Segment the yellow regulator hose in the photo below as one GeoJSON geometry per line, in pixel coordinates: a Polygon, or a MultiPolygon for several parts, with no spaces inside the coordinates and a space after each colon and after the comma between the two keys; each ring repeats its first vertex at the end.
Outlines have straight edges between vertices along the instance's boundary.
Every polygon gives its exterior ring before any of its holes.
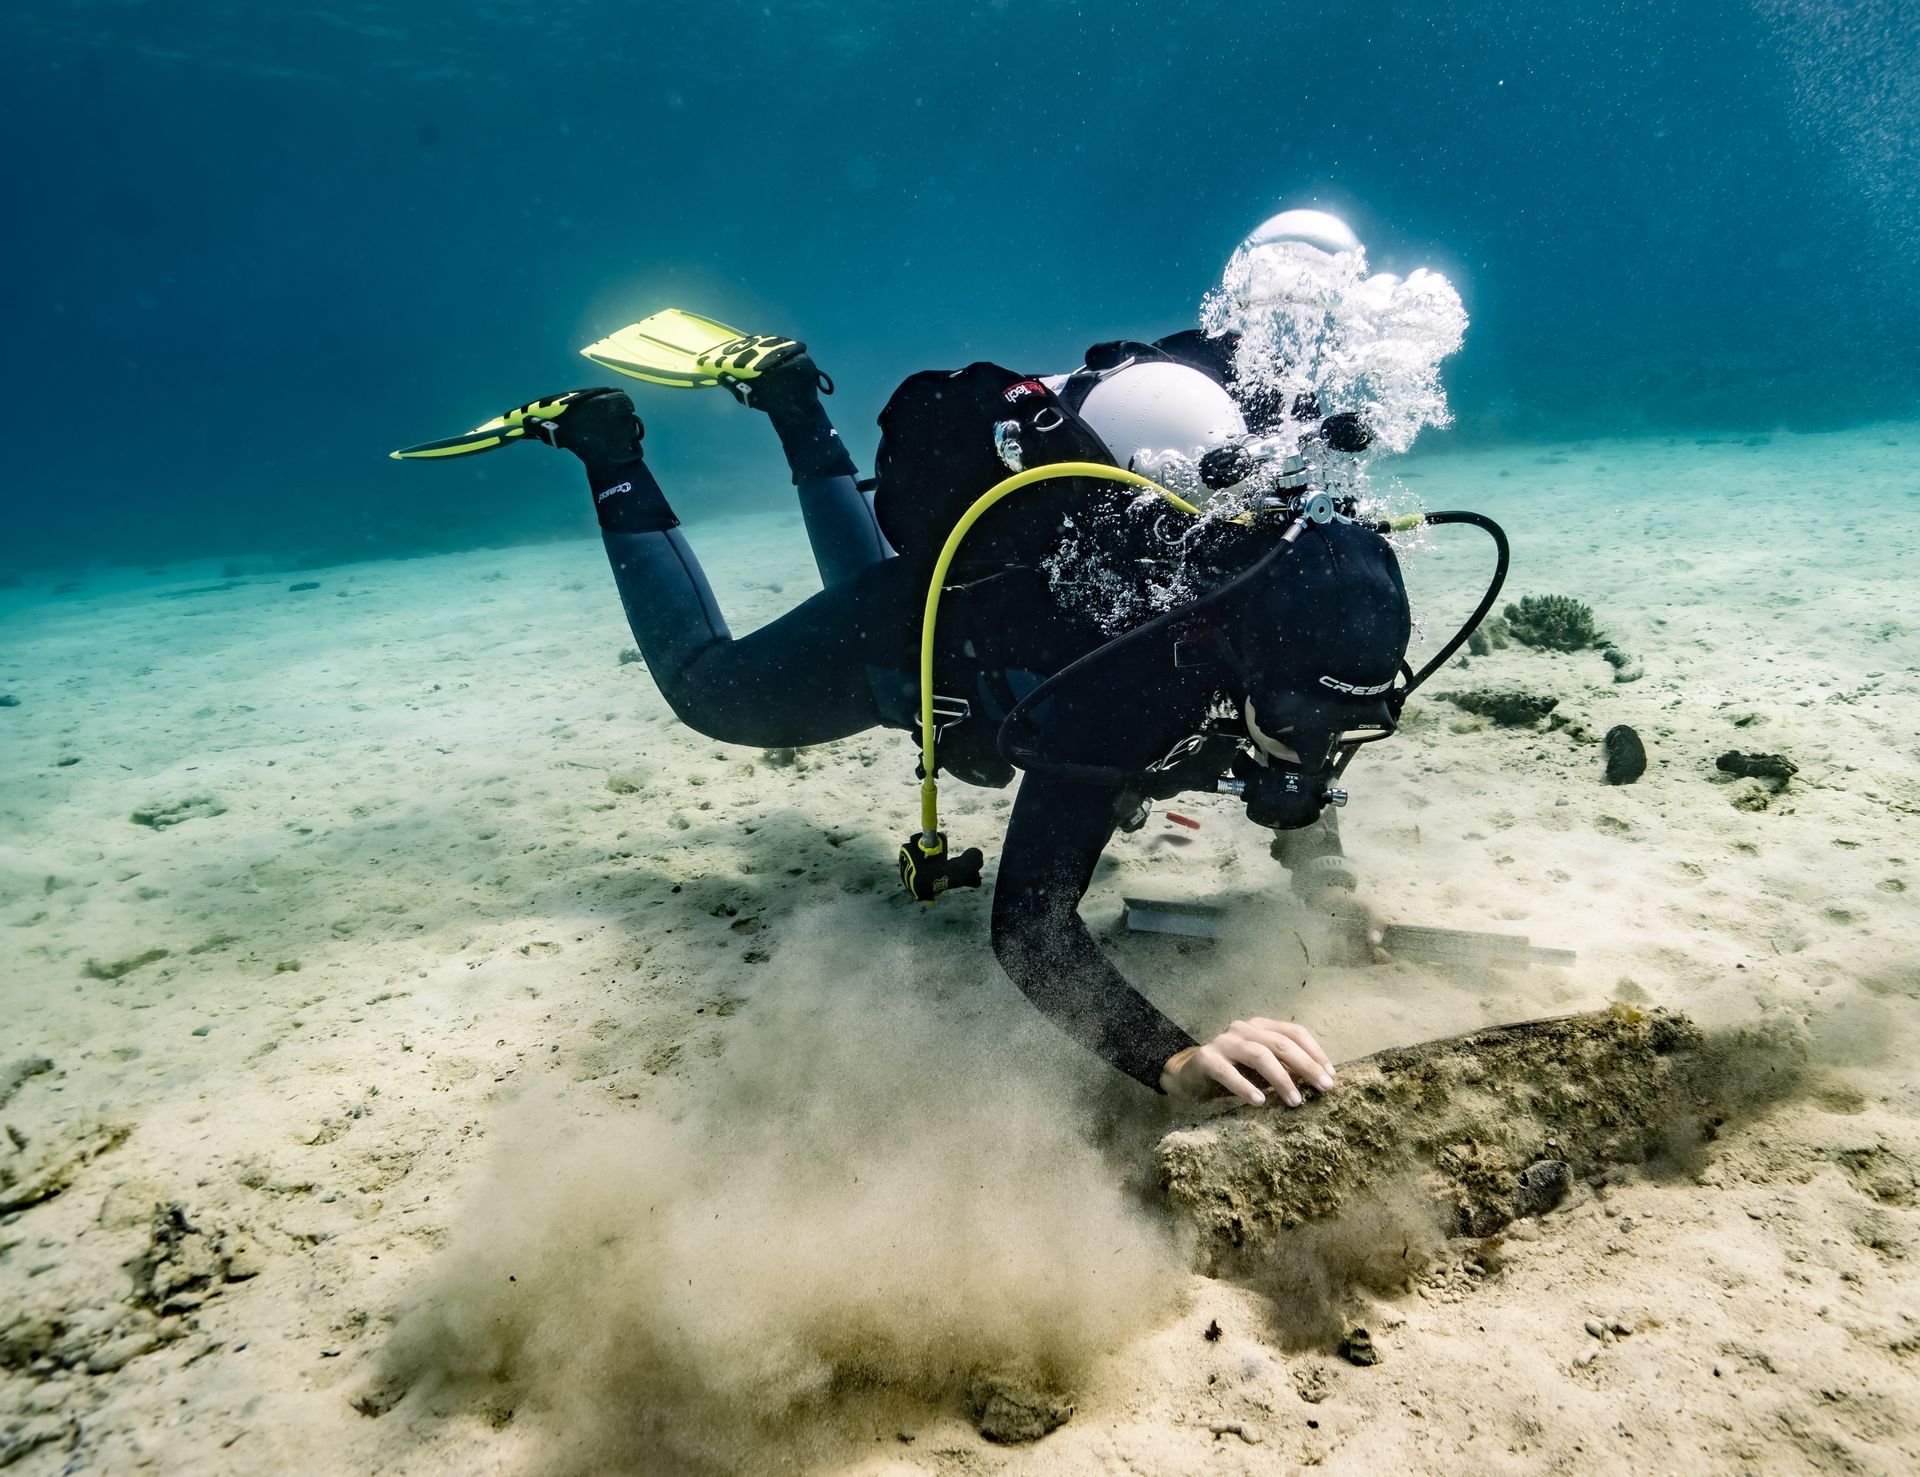
{"type": "Polygon", "coordinates": [[[1198,517],[1200,510],[1152,480],[1131,471],[1092,462],[1065,462],[1018,472],[1000,481],[973,502],[949,534],[935,564],[925,601],[920,658],[922,779],[921,792],[921,828],[926,845],[933,846],[939,829],[935,747],[934,662],[936,621],[945,578],[963,540],[982,515],[1011,494],[1043,481],[1072,477],[1089,478],[1130,485],[1158,494],[1174,508],[1198,517]]]}

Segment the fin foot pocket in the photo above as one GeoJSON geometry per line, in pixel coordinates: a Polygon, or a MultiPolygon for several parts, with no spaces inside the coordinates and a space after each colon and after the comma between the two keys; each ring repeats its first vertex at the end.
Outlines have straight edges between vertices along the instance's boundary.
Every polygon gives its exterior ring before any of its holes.
{"type": "Polygon", "coordinates": [[[629,454],[637,451],[644,431],[624,391],[609,387],[591,387],[540,398],[503,413],[462,435],[422,443],[391,452],[390,459],[443,459],[478,454],[530,439],[584,456],[591,453],[599,456],[629,454]]]}

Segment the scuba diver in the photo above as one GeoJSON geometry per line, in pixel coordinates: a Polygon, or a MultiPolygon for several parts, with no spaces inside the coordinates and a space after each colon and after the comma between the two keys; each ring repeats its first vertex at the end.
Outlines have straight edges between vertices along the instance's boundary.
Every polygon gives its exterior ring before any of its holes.
{"type": "MultiPolygon", "coordinates": [[[[1190,330],[1158,341],[1097,344],[1074,372],[1039,379],[985,363],[910,376],[881,413],[875,480],[864,482],[821,400],[833,387],[799,340],[748,333],[669,309],[581,351],[596,363],[651,384],[725,390],[772,423],[788,462],[823,591],[748,636],[734,638],[642,448],[644,429],[627,394],[611,387],[571,390],[515,408],[467,434],[392,453],[403,460],[460,457],[533,439],[581,461],[615,581],[637,644],[663,696],[680,721],[721,743],[784,748],[826,743],[882,726],[920,733],[923,824],[899,851],[903,885],[928,905],[949,887],[980,886],[981,853],[950,851],[937,817],[937,776],[1000,788],[1023,769],[992,894],[991,944],[1008,977],[1061,1029],[1147,1088],[1190,1100],[1227,1093],[1255,1105],[1333,1086],[1334,1065],[1306,1027],[1262,1015],[1198,1040],[1137,991],[1110,962],[1076,911],[1112,834],[1144,824],[1150,802],[1192,790],[1238,794],[1309,902],[1333,904],[1356,885],[1329,808],[1346,801],[1334,782],[1358,743],[1391,734],[1407,690],[1410,611],[1401,573],[1382,526],[1308,483],[1298,447],[1335,455],[1363,450],[1370,434],[1358,417],[1240,382],[1233,337],[1190,330]],[[1133,470],[1147,449],[1179,448],[1220,511],[1206,511],[1133,470]]],[[[1295,211],[1308,244],[1334,250],[1352,235],[1334,218],[1295,211]]]]}

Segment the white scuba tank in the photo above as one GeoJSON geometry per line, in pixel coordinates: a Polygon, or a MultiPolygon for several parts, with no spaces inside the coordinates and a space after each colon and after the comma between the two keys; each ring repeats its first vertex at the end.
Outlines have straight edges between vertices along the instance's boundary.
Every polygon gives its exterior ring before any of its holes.
{"type": "Polygon", "coordinates": [[[1198,369],[1166,361],[1128,362],[1106,373],[1088,393],[1079,408],[1079,416],[1099,436],[1116,464],[1131,469],[1141,453],[1173,453],[1196,461],[1208,451],[1245,438],[1249,432],[1243,414],[1226,390],[1198,369]]]}

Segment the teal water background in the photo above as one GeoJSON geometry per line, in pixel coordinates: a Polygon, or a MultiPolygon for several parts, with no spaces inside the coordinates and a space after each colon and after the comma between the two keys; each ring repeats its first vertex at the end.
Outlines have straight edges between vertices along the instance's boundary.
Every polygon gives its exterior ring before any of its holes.
{"type": "MultiPolygon", "coordinates": [[[[387,463],[389,447],[461,429],[515,402],[598,377],[572,351],[596,335],[670,302],[808,339],[842,386],[832,405],[864,465],[887,390],[911,370],[990,357],[1024,369],[1069,368],[1089,341],[1185,327],[1239,236],[1277,207],[1313,203],[1348,215],[1381,270],[1432,264],[1458,283],[1474,323],[1447,376],[1458,418],[1452,441],[1841,426],[1913,414],[1920,395],[1920,8],[1900,0],[1758,0],[1754,3],[1136,4],[627,3],[591,0],[243,5],[231,0],[51,0],[11,16],[0,87],[14,223],[4,244],[9,328],[0,392],[11,411],[5,567],[21,569],[255,552],[289,559],[378,556],[588,532],[591,518],[567,475],[529,448],[449,469],[387,463]]],[[[639,392],[654,456],[685,513],[776,506],[785,493],[771,437],[721,397],[639,392]]]]}

